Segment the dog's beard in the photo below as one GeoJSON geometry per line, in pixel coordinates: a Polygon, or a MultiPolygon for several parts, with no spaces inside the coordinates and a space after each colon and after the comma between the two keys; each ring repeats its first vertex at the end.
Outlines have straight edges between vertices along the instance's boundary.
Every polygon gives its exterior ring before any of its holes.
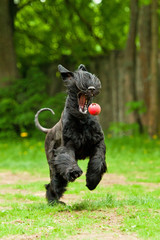
{"type": "Polygon", "coordinates": [[[86,94],[80,93],[78,94],[78,98],[79,112],[81,112],[83,114],[87,114],[88,110],[88,104],[89,100],[86,94]]]}

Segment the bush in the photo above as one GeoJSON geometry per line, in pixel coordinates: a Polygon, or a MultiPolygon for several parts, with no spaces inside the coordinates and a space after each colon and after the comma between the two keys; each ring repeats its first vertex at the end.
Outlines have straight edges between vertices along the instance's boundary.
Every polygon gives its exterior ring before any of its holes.
{"type": "Polygon", "coordinates": [[[53,97],[49,96],[47,93],[47,88],[48,80],[44,74],[38,68],[33,68],[28,71],[26,78],[16,80],[12,85],[2,89],[0,89],[0,117],[1,115],[0,122],[0,137],[11,137],[19,135],[23,132],[27,132],[31,136],[35,134],[34,115],[40,108],[45,107],[53,108],[55,114],[54,118],[52,115],[52,120],[48,117],[48,113],[42,113],[40,117],[40,121],[48,127],[52,126],[57,122],[60,117],[62,110],[64,106],[65,98],[65,93],[60,93],[53,97]]]}
{"type": "Polygon", "coordinates": [[[110,132],[115,136],[124,136],[131,135],[131,134],[135,135],[139,134],[139,127],[137,123],[129,124],[122,122],[113,122],[115,123],[111,123],[109,129],[108,128],[109,132],[110,132]]]}

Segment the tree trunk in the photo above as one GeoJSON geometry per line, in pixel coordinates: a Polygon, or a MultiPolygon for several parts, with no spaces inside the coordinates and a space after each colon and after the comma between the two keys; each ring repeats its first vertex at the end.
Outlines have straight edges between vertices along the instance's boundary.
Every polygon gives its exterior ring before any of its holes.
{"type": "MultiPolygon", "coordinates": [[[[131,0],[130,10],[131,10],[130,22],[130,26],[127,43],[125,52],[124,69],[124,93],[125,105],[129,102],[135,101],[136,99],[136,86],[135,88],[136,78],[135,74],[136,70],[136,41],[135,43],[137,32],[138,12],[138,0],[131,0]]],[[[134,112],[130,113],[132,114],[126,115],[126,120],[128,123],[132,123],[136,122],[136,116],[134,112]]]]}
{"type": "Polygon", "coordinates": [[[100,117],[100,121],[102,125],[103,129],[108,129],[108,126],[109,128],[111,122],[113,122],[112,103],[112,88],[109,76],[110,71],[109,70],[109,60],[105,55],[104,57],[100,56],[102,57],[97,57],[95,61],[90,62],[90,67],[88,70],[92,72],[90,73],[95,73],[100,80],[102,85],[102,87],[99,95],[96,97],[94,99],[95,102],[99,103],[102,108],[102,111],[99,117],[100,117]]]}
{"type": "Polygon", "coordinates": [[[111,120],[115,123],[117,123],[119,121],[118,116],[119,109],[118,108],[118,80],[117,63],[117,56],[118,54],[114,51],[112,51],[110,55],[109,69],[110,75],[109,73],[110,78],[111,88],[112,96],[111,94],[112,100],[112,108],[113,120],[111,120]]]}
{"type": "Polygon", "coordinates": [[[139,60],[140,64],[139,69],[140,67],[140,74],[138,82],[137,90],[139,94],[138,98],[139,100],[143,100],[146,107],[147,111],[146,113],[142,115],[141,120],[142,118],[143,125],[148,126],[148,114],[150,99],[149,93],[150,89],[150,63],[151,35],[151,6],[149,5],[145,5],[141,7],[141,8],[139,20],[139,29],[140,45],[139,60]]]}
{"type": "Polygon", "coordinates": [[[118,72],[117,70],[118,76],[117,75],[118,83],[118,110],[119,108],[118,113],[118,122],[120,122],[124,123],[125,121],[125,112],[124,95],[124,90],[125,92],[124,85],[124,74],[123,70],[124,58],[124,52],[119,52],[118,56],[117,57],[117,64],[118,72]]]}
{"type": "Polygon", "coordinates": [[[150,97],[149,116],[149,133],[151,136],[157,133],[158,131],[158,0],[152,0],[151,7],[151,50],[151,69],[150,88],[150,97]]]}
{"type": "Polygon", "coordinates": [[[16,58],[14,49],[13,40],[12,24],[10,12],[10,1],[13,1],[11,0],[0,0],[0,87],[3,87],[9,84],[15,79],[17,78],[18,74],[17,68],[16,65],[16,58]]]}

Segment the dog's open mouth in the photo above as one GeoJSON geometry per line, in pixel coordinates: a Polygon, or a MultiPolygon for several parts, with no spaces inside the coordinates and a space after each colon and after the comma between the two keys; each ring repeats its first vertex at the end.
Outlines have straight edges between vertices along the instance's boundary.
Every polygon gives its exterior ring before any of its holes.
{"type": "Polygon", "coordinates": [[[79,111],[83,114],[87,114],[88,108],[88,99],[87,95],[83,93],[79,93],[78,96],[79,111]]]}

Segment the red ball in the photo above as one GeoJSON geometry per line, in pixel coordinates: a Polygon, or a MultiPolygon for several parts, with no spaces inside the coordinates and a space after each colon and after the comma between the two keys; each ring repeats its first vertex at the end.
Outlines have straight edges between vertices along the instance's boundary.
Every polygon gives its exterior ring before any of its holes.
{"type": "Polygon", "coordinates": [[[89,105],[88,110],[91,115],[96,115],[100,114],[101,110],[101,109],[100,105],[96,103],[93,103],[89,105]]]}

